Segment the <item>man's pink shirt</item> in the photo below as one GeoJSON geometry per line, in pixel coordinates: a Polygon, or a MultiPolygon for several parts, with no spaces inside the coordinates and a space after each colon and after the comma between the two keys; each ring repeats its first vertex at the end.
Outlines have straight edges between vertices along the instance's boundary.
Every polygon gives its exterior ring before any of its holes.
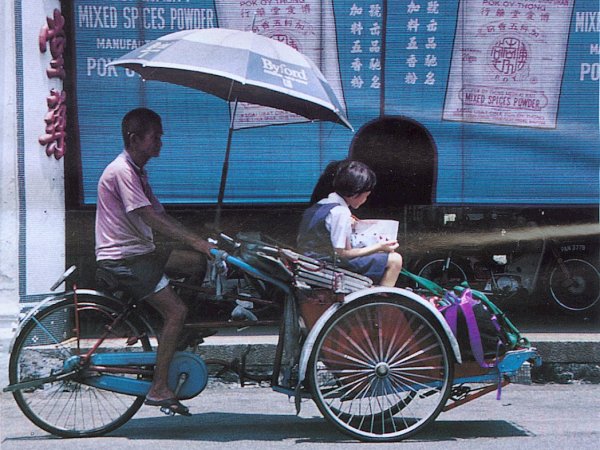
{"type": "Polygon", "coordinates": [[[163,207],[153,193],[147,181],[146,174],[144,170],[136,166],[128,153],[124,151],[107,166],[98,182],[98,192],[95,235],[96,243],[96,260],[108,259],[112,260],[150,253],[155,250],[152,230],[135,211],[141,207],[152,206],[158,211],[162,211],[163,207]]]}

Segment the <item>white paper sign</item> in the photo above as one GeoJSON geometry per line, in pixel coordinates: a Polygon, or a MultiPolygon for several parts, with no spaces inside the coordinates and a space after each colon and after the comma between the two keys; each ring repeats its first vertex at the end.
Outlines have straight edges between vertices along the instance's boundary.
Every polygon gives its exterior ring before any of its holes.
{"type": "MultiPolygon", "coordinates": [[[[219,27],[249,31],[252,30],[257,33],[284,42],[310,58],[321,71],[340,101],[345,111],[345,105],[338,59],[335,18],[333,12],[332,0],[272,1],[250,1],[216,0],[215,4],[217,11],[219,27]]],[[[282,110],[246,103],[238,103],[234,125],[234,129],[298,122],[307,122],[307,118],[282,110]]]]}
{"type": "Polygon", "coordinates": [[[461,0],[443,117],[446,120],[544,128],[555,128],[573,0],[535,0],[524,2],[497,0],[461,0]]]}
{"type": "Polygon", "coordinates": [[[392,220],[386,220],[370,219],[368,220],[358,220],[353,226],[353,232],[351,236],[351,246],[354,248],[360,248],[365,247],[379,243],[397,241],[399,222],[392,220]]]}

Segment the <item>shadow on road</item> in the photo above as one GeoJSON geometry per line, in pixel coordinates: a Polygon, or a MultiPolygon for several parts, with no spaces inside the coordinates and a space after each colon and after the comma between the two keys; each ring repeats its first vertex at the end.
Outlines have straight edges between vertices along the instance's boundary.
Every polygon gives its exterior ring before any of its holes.
{"type": "MultiPolygon", "coordinates": [[[[201,413],[188,418],[180,417],[157,417],[133,419],[117,431],[111,433],[106,437],[123,438],[133,441],[176,440],[210,443],[244,441],[273,442],[294,440],[298,443],[361,443],[351,438],[347,437],[333,428],[331,424],[319,417],[303,418],[288,414],[283,415],[224,413],[201,413]]],[[[451,441],[458,439],[475,439],[485,437],[496,438],[533,436],[531,433],[508,421],[498,420],[448,421],[438,420],[406,442],[418,442],[451,441]]],[[[8,441],[55,440],[52,436],[38,436],[7,439],[8,441]]]]}

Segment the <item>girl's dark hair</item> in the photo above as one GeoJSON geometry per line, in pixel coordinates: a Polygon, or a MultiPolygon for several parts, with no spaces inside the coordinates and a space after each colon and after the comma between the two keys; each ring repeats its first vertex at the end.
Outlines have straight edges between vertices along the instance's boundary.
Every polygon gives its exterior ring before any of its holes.
{"type": "Polygon", "coordinates": [[[353,160],[344,160],[337,166],[337,170],[333,182],[333,188],[338,194],[345,197],[349,197],[366,192],[372,191],[377,182],[375,173],[365,164],[361,162],[353,160]]]}
{"type": "Polygon", "coordinates": [[[343,160],[334,160],[328,164],[319,178],[313,190],[310,200],[311,205],[321,200],[326,197],[331,193],[334,192],[333,183],[334,178],[338,167],[343,160]]]}
{"type": "Polygon", "coordinates": [[[122,124],[122,135],[125,148],[128,148],[131,134],[137,134],[138,136],[142,136],[155,125],[163,126],[160,116],[155,112],[147,108],[137,108],[130,111],[123,117],[122,124]]]}

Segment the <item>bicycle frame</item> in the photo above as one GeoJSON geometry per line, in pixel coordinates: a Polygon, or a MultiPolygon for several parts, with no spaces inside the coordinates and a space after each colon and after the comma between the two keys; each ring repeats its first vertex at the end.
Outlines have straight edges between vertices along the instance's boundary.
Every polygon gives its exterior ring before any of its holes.
{"type": "Polygon", "coordinates": [[[287,294],[292,294],[293,292],[291,286],[278,279],[275,278],[252,266],[239,258],[231,255],[224,250],[212,249],[211,252],[216,262],[221,261],[232,264],[252,276],[272,284],[280,289],[287,294]]]}
{"type": "MultiPolygon", "coordinates": [[[[107,373],[127,373],[142,376],[150,376],[152,372],[139,367],[155,365],[156,354],[152,352],[128,353],[114,353],[94,354],[94,350],[101,344],[102,338],[84,355],[80,357],[74,357],[70,364],[74,367],[78,365],[84,366],[86,370],[107,373]]],[[[186,370],[194,372],[187,374],[186,383],[182,385],[183,391],[175,387],[180,398],[190,398],[201,392],[205,387],[208,374],[205,364],[200,357],[188,352],[178,352],[173,359],[171,367],[176,369],[183,359],[187,359],[186,370]]],[[[145,396],[149,389],[151,382],[143,379],[130,379],[102,374],[97,377],[86,378],[84,383],[107,390],[135,396],[145,396]]],[[[240,259],[220,250],[213,250],[212,253],[217,261],[221,260],[234,265],[250,275],[279,287],[288,295],[292,293],[291,287],[259,270],[240,259]]],[[[115,318],[115,323],[125,316],[115,318]]]]}
{"type": "MultiPolygon", "coordinates": [[[[267,256],[268,264],[259,259],[255,266],[244,259],[248,254],[235,255],[214,248],[211,252],[217,263],[231,264],[249,276],[274,286],[285,294],[279,336],[271,378],[271,389],[294,398],[298,412],[301,398],[312,398],[324,416],[341,430],[362,440],[384,441],[402,439],[425,426],[443,410],[457,406],[493,390],[491,386],[472,394],[463,383],[503,384],[505,376],[515,374],[524,362],[540,363],[535,349],[521,349],[507,352],[490,368],[484,368],[475,373],[454,371],[462,364],[461,349],[446,320],[432,303],[407,289],[354,284],[356,291],[344,294],[343,302],[334,302],[305,333],[301,335],[300,316],[296,307],[300,295],[298,289],[313,289],[296,277],[294,262],[283,249],[276,259],[257,250],[258,256],[267,256]],[[394,415],[402,415],[399,424],[372,428],[376,420],[388,419],[394,422],[394,415]],[[363,421],[372,422],[369,429],[362,429],[363,421]]],[[[99,291],[74,289],[45,298],[39,306],[28,313],[20,326],[15,358],[11,355],[11,384],[3,391],[13,391],[18,404],[28,418],[45,430],[63,436],[95,436],[114,429],[129,420],[141,405],[150,388],[156,357],[138,320],[133,301],[125,304],[99,291]],[[104,420],[98,415],[101,426],[95,428],[82,419],[75,425],[64,426],[60,412],[53,413],[54,398],[67,402],[80,402],[82,412],[85,403],[93,415],[96,395],[82,394],[95,388],[119,399],[123,406],[104,420]],[[45,325],[60,322],[55,339],[38,341],[39,333],[54,337],[45,325]],[[31,361],[43,357],[48,349],[51,354],[44,363],[41,373],[31,361]],[[91,340],[80,346],[80,342],[92,336],[91,340]],[[92,297],[80,301],[81,294],[92,297]],[[46,397],[45,389],[54,393],[46,397]],[[71,300],[58,305],[54,302],[71,300]]],[[[168,383],[178,399],[189,399],[201,393],[207,385],[208,371],[203,358],[191,352],[176,352],[171,363],[168,383]]],[[[359,279],[349,272],[334,271],[333,280],[349,275],[355,284],[359,279]]]]}

